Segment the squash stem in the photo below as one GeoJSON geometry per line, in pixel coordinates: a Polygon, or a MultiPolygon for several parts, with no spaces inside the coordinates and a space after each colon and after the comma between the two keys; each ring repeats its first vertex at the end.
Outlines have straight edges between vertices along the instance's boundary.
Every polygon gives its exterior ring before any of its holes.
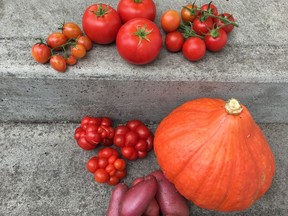
{"type": "Polygon", "coordinates": [[[243,109],[240,103],[237,99],[233,98],[232,98],[226,102],[225,107],[226,110],[228,114],[235,115],[239,115],[242,111],[243,109]]]}

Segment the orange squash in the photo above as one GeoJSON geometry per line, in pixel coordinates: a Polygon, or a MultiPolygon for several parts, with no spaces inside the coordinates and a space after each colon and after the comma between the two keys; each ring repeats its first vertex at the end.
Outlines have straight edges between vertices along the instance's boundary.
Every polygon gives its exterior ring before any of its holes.
{"type": "Polygon", "coordinates": [[[247,108],[239,103],[236,99],[232,99],[226,102],[221,99],[214,99],[202,98],[187,102],[174,110],[160,123],[155,132],[154,144],[154,148],[158,163],[167,178],[173,183],[181,194],[196,205],[202,208],[226,212],[239,211],[248,208],[268,190],[271,184],[275,171],[275,163],[273,154],[260,128],[254,121],[250,113],[247,108]]]}

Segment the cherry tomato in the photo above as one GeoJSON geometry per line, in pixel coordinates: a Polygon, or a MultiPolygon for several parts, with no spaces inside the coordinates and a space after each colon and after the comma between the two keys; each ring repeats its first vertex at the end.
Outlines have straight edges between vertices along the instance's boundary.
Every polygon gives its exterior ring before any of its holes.
{"type": "Polygon", "coordinates": [[[216,6],[210,2],[209,4],[204,4],[201,8],[202,11],[206,11],[216,16],[218,15],[218,11],[216,6]]]}
{"type": "Polygon", "coordinates": [[[100,183],[104,183],[107,182],[110,178],[109,174],[104,170],[106,169],[97,169],[94,174],[95,181],[100,183]]]}
{"type": "Polygon", "coordinates": [[[76,64],[77,62],[77,60],[75,56],[71,55],[67,58],[66,57],[66,62],[67,64],[72,66],[76,64]]]}
{"type": "Polygon", "coordinates": [[[205,42],[199,38],[197,37],[190,37],[185,41],[183,46],[182,48],[182,52],[185,58],[191,61],[197,61],[204,57],[206,50],[205,42]]]}
{"type": "Polygon", "coordinates": [[[116,41],[116,45],[118,52],[123,59],[132,64],[141,65],[147,64],[153,61],[159,54],[162,47],[162,37],[160,31],[155,23],[147,19],[143,18],[136,18],[129,21],[124,24],[120,29],[118,33],[116,41]]]}
{"type": "Polygon", "coordinates": [[[71,46],[71,51],[72,55],[79,59],[84,57],[86,54],[86,50],[84,46],[85,45],[79,44],[74,45],[76,46],[71,46]]]}
{"type": "Polygon", "coordinates": [[[36,43],[38,44],[34,44],[32,48],[32,56],[36,62],[42,63],[43,64],[47,62],[48,62],[49,59],[51,55],[50,50],[50,48],[46,45],[42,43],[36,43]]]}
{"type": "Polygon", "coordinates": [[[117,177],[120,179],[121,179],[125,178],[126,174],[126,169],[124,170],[116,170],[115,175],[117,177]]]}
{"type": "Polygon", "coordinates": [[[116,169],[119,170],[124,170],[126,168],[126,164],[125,160],[118,158],[120,159],[115,160],[113,164],[116,169]]]}
{"type": "Polygon", "coordinates": [[[82,35],[82,32],[79,26],[76,24],[72,22],[66,22],[68,23],[64,23],[61,29],[63,34],[69,39],[73,38],[75,39],[82,35]]]}
{"type": "Polygon", "coordinates": [[[59,32],[55,32],[51,34],[47,37],[47,42],[50,47],[56,50],[61,50],[61,47],[60,46],[64,45],[67,41],[67,37],[63,34],[59,32]]]}
{"type": "Polygon", "coordinates": [[[107,184],[111,185],[115,186],[114,185],[118,184],[120,180],[119,179],[119,178],[115,176],[111,176],[108,181],[107,184]]]}
{"type": "Polygon", "coordinates": [[[99,168],[98,163],[98,157],[94,156],[96,157],[93,157],[87,162],[86,167],[87,168],[89,172],[94,173],[95,173],[95,171],[99,168]]]}
{"type": "MultiPolygon", "coordinates": [[[[224,23],[219,19],[218,18],[214,18],[214,23],[217,23],[215,24],[227,33],[230,33],[234,28],[235,27],[231,24],[225,25],[225,23],[224,23]]],[[[223,13],[225,14],[221,14],[218,16],[224,17],[228,19],[232,22],[235,22],[235,20],[233,16],[228,13],[223,13]]]]}
{"type": "Polygon", "coordinates": [[[220,29],[212,30],[210,33],[210,35],[206,35],[204,39],[207,49],[211,51],[215,52],[219,51],[224,48],[227,42],[227,34],[224,30],[220,29]]]}
{"type": "Polygon", "coordinates": [[[118,4],[117,10],[122,21],[124,23],[134,18],[145,18],[150,20],[153,21],[155,20],[156,12],[156,8],[155,3],[151,0],[120,0],[118,4]]]}
{"type": "Polygon", "coordinates": [[[98,156],[103,158],[107,158],[107,159],[113,155],[116,155],[114,156],[119,157],[119,154],[117,150],[109,147],[105,147],[107,148],[102,148],[100,151],[99,149],[98,156]]]}
{"type": "Polygon", "coordinates": [[[82,18],[82,23],[83,29],[86,35],[94,42],[100,44],[109,44],[115,41],[117,34],[118,31],[121,26],[122,25],[121,20],[116,10],[110,6],[105,4],[94,4],[90,6],[85,10],[85,11],[82,18]]]}
{"type": "Polygon", "coordinates": [[[180,32],[176,31],[175,32],[171,32],[166,35],[165,40],[165,45],[168,51],[172,52],[176,52],[181,51],[183,45],[185,40],[183,35],[180,32]]]}
{"type": "Polygon", "coordinates": [[[138,156],[137,153],[137,151],[135,150],[136,149],[130,146],[125,146],[121,148],[121,152],[123,156],[124,157],[130,160],[136,160],[138,156]]]}
{"type": "Polygon", "coordinates": [[[88,51],[92,49],[93,45],[91,40],[86,36],[79,36],[81,37],[77,38],[77,44],[81,44],[85,47],[86,51],[88,51]]]}
{"type": "Polygon", "coordinates": [[[51,67],[57,71],[62,72],[64,72],[65,71],[67,66],[66,61],[66,59],[60,55],[58,53],[57,55],[53,55],[50,59],[50,63],[51,67]]]}
{"type": "Polygon", "coordinates": [[[213,24],[213,19],[210,17],[208,17],[205,21],[201,21],[201,18],[198,18],[198,17],[194,19],[193,24],[193,30],[199,35],[204,35],[208,33],[211,28],[212,30],[213,24]]]}
{"type": "Polygon", "coordinates": [[[160,21],[162,29],[166,32],[166,33],[175,31],[179,28],[181,20],[181,16],[180,15],[177,11],[173,10],[169,10],[165,12],[164,12],[162,16],[160,21]]]}
{"type": "Polygon", "coordinates": [[[194,4],[190,4],[186,5],[186,6],[182,8],[181,12],[181,16],[182,20],[184,23],[187,22],[193,22],[196,17],[200,15],[200,12],[195,10],[191,10],[193,9],[197,9],[197,6],[194,4]]]}

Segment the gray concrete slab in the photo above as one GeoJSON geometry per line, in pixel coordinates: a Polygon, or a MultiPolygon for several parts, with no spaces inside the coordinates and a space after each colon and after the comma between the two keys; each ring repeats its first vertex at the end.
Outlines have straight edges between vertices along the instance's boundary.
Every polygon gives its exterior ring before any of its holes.
{"type": "MultiPolygon", "coordinates": [[[[197,97],[220,97],[226,99],[232,96],[241,99],[247,106],[251,107],[253,114],[258,122],[288,122],[287,98],[288,86],[288,40],[287,15],[288,4],[286,0],[269,1],[263,0],[260,6],[258,1],[230,1],[214,0],[215,4],[221,9],[233,13],[241,27],[231,33],[227,47],[223,51],[216,54],[208,53],[202,61],[194,63],[185,60],[181,53],[172,54],[163,49],[157,59],[151,64],[141,67],[128,64],[121,59],[117,52],[114,44],[107,46],[95,45],[93,50],[76,66],[69,68],[65,74],[58,73],[51,69],[49,65],[41,65],[33,61],[30,50],[36,38],[40,37],[44,38],[50,33],[56,30],[59,24],[65,20],[81,24],[81,18],[85,8],[96,2],[75,0],[71,2],[46,0],[42,1],[33,0],[29,1],[19,0],[12,1],[0,0],[0,65],[0,104],[1,112],[0,121],[30,121],[34,122],[51,121],[79,121],[84,113],[92,115],[96,113],[103,114],[104,109],[115,118],[128,117],[132,115],[136,118],[146,118],[152,121],[158,121],[167,113],[182,102],[197,97]],[[255,104],[250,102],[257,100],[255,104]],[[95,108],[94,104],[100,105],[95,108]]],[[[167,9],[179,9],[189,2],[182,0],[172,1],[156,0],[157,10],[156,22],[159,26],[160,15],[167,9]]],[[[103,2],[116,8],[118,1],[108,0],[103,2]]],[[[209,1],[199,0],[199,5],[209,1]]]]}
{"type": "MultiPolygon", "coordinates": [[[[95,183],[91,174],[86,171],[85,164],[88,159],[97,152],[97,150],[88,152],[83,151],[78,147],[73,138],[73,134],[76,124],[0,124],[0,215],[18,216],[53,215],[70,216],[75,215],[91,215],[104,216],[109,200],[112,187],[95,183]]],[[[191,203],[191,215],[224,216],[246,216],[250,215],[263,216],[282,216],[287,215],[288,205],[288,184],[287,180],[288,172],[287,168],[288,140],[287,134],[288,130],[288,124],[262,124],[260,125],[270,144],[275,156],[276,164],[276,174],[272,186],[268,192],[248,210],[236,213],[224,214],[198,208],[191,203]]],[[[158,167],[154,153],[150,152],[147,158],[133,162],[128,162],[128,175],[123,181],[130,185],[134,178],[146,175],[158,167]]],[[[154,130],[157,126],[153,125],[149,127],[154,130]]]]}

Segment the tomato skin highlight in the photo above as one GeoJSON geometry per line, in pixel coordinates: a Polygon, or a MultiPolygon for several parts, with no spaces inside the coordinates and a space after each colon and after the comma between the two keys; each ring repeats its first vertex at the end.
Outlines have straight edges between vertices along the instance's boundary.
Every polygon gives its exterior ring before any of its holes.
{"type": "Polygon", "coordinates": [[[166,33],[175,31],[179,28],[181,20],[181,16],[180,15],[177,11],[173,10],[169,10],[165,12],[164,12],[161,17],[160,23],[162,28],[166,33]]]}
{"type": "Polygon", "coordinates": [[[79,59],[84,57],[86,54],[86,50],[84,46],[85,45],[80,44],[76,44],[76,45],[71,47],[71,51],[72,55],[79,59]]]}
{"type": "Polygon", "coordinates": [[[167,50],[171,52],[177,52],[181,51],[183,45],[185,40],[183,35],[180,32],[176,31],[175,32],[171,32],[166,35],[165,40],[165,45],[167,50]]]}
{"type": "Polygon", "coordinates": [[[141,65],[147,64],[155,60],[159,53],[162,47],[162,36],[156,24],[149,20],[144,18],[136,18],[129,21],[122,26],[119,31],[116,40],[116,44],[117,50],[121,57],[128,62],[132,64],[141,65]],[[137,32],[141,30],[141,28],[146,35],[145,38],[140,39],[140,37],[134,34],[137,32]]]}
{"type": "Polygon", "coordinates": [[[185,58],[191,61],[197,61],[203,58],[206,52],[206,47],[205,42],[201,39],[197,37],[190,37],[185,41],[183,46],[182,48],[182,52],[185,58]]]}
{"type": "Polygon", "coordinates": [[[208,33],[210,28],[211,30],[213,26],[213,19],[210,17],[209,17],[204,21],[202,22],[200,18],[199,19],[198,17],[194,19],[193,24],[193,29],[196,33],[196,34],[200,35],[204,35],[208,33]]]}
{"type": "Polygon", "coordinates": [[[134,0],[120,0],[117,7],[117,12],[118,12],[122,22],[125,23],[130,20],[136,18],[145,18],[154,21],[156,16],[156,8],[155,4],[153,0],[142,0],[138,2],[134,0]]]}
{"type": "Polygon", "coordinates": [[[83,29],[85,33],[89,38],[92,41],[98,44],[109,44],[115,41],[117,34],[117,33],[121,26],[122,25],[121,20],[116,10],[110,6],[105,4],[94,4],[90,6],[85,10],[85,11],[82,18],[82,23],[83,29]],[[104,15],[99,16],[95,14],[96,12],[101,10],[107,11],[102,14],[104,15]]]}
{"type": "Polygon", "coordinates": [[[207,49],[211,51],[216,52],[222,50],[225,46],[227,42],[227,34],[224,30],[220,29],[219,28],[218,33],[219,35],[217,37],[213,37],[210,35],[206,35],[204,39],[207,49]]]}
{"type": "Polygon", "coordinates": [[[90,51],[92,49],[93,45],[92,41],[86,36],[81,36],[77,38],[77,44],[81,44],[85,47],[86,51],[90,51]]]}
{"type": "Polygon", "coordinates": [[[47,45],[39,43],[40,44],[34,44],[32,48],[32,56],[36,62],[44,64],[44,63],[48,62],[51,55],[50,49],[47,45]]]}
{"type": "Polygon", "coordinates": [[[192,4],[190,4],[186,5],[186,6],[182,8],[181,12],[181,16],[182,20],[184,23],[187,22],[193,22],[196,17],[200,15],[200,12],[199,11],[195,11],[195,14],[191,14],[191,12],[187,9],[197,9],[197,6],[192,4]]]}

